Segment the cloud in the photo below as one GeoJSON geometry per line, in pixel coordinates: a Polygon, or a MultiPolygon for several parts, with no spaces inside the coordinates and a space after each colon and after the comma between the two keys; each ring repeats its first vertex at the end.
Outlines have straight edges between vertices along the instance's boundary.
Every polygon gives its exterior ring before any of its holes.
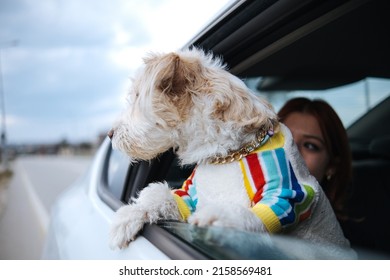
{"type": "Polygon", "coordinates": [[[99,131],[107,129],[126,104],[124,100],[130,85],[130,77],[139,66],[145,53],[151,51],[171,51],[182,47],[228,0],[205,1],[159,0],[51,0],[41,1],[19,0],[0,0],[0,42],[6,109],[10,121],[8,125],[8,139],[15,142],[63,139],[69,140],[87,138],[93,139],[99,131]],[[20,43],[17,47],[8,48],[7,43],[16,38],[20,43]]]}
{"type": "Polygon", "coordinates": [[[2,11],[4,5],[10,7],[1,13],[0,23],[6,23],[9,28],[5,29],[1,29],[0,36],[4,38],[11,37],[16,37],[22,41],[25,46],[40,48],[48,48],[69,46],[76,47],[91,47],[96,46],[107,47],[116,40],[118,28],[125,30],[131,35],[132,41],[128,41],[123,43],[143,44],[149,40],[148,34],[140,23],[135,9],[127,10],[123,10],[123,6],[126,1],[86,0],[82,1],[74,0],[61,0],[41,1],[37,3],[33,1],[9,0],[5,0],[5,5],[2,1],[0,8],[2,11]]]}

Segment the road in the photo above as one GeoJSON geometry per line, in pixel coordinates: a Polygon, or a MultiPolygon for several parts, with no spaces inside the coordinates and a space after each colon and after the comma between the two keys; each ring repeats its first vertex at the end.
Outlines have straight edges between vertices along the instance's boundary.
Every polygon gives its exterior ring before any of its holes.
{"type": "Polygon", "coordinates": [[[28,156],[18,158],[12,165],[14,174],[7,190],[7,206],[0,217],[0,259],[40,259],[49,221],[50,211],[52,205],[59,194],[86,171],[91,162],[91,157],[77,156],[28,156]]]}

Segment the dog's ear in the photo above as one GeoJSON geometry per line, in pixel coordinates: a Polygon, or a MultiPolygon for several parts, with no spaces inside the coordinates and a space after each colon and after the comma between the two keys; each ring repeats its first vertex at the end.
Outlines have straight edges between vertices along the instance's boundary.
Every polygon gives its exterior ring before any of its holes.
{"type": "Polygon", "coordinates": [[[277,122],[277,117],[272,107],[268,102],[257,97],[255,98],[250,96],[244,87],[239,87],[232,83],[230,83],[228,88],[232,90],[226,90],[214,100],[213,118],[218,119],[226,123],[233,123],[236,129],[241,129],[247,133],[254,133],[262,127],[269,129],[276,126],[277,122]]]}
{"type": "Polygon", "coordinates": [[[195,83],[197,75],[200,73],[201,68],[199,62],[195,60],[191,60],[188,58],[183,58],[175,53],[171,53],[166,55],[163,59],[162,64],[163,68],[159,75],[159,81],[157,84],[158,89],[167,94],[172,95],[179,95],[186,91],[186,88],[191,87],[195,83]]]}

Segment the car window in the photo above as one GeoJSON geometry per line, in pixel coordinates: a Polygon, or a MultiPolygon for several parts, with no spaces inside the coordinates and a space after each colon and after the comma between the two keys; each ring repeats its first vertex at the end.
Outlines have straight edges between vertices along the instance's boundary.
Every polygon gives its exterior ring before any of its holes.
{"type": "Polygon", "coordinates": [[[107,187],[110,192],[119,200],[121,200],[126,178],[129,165],[129,159],[124,154],[117,150],[115,150],[110,147],[108,153],[107,174],[107,187]]]}
{"type": "Polygon", "coordinates": [[[99,184],[99,194],[104,201],[114,210],[118,209],[123,203],[127,203],[131,197],[135,197],[142,188],[146,187],[149,183],[154,182],[167,181],[169,185],[172,189],[180,188],[185,180],[189,177],[194,167],[193,165],[182,166],[179,161],[176,155],[170,150],[151,161],[141,161],[134,164],[130,165],[129,158],[123,153],[112,148],[111,143],[106,145],[106,152],[101,184],[99,184]]]}
{"type": "Polygon", "coordinates": [[[291,90],[269,91],[262,90],[261,86],[264,81],[261,76],[253,78],[245,79],[245,83],[257,94],[267,99],[274,107],[276,112],[290,99],[297,97],[306,97],[312,99],[322,99],[329,103],[335,110],[337,112],[345,127],[349,127],[353,123],[372,108],[390,95],[390,79],[380,78],[368,78],[352,83],[343,86],[320,90],[291,90]]]}
{"type": "Polygon", "coordinates": [[[196,227],[186,223],[171,221],[165,221],[158,224],[164,229],[183,240],[213,259],[284,259],[350,259],[354,257],[355,252],[334,246],[325,245],[323,246],[319,243],[312,243],[304,241],[285,235],[273,235],[242,231],[232,228],[226,228],[214,226],[204,227],[196,227]]]}

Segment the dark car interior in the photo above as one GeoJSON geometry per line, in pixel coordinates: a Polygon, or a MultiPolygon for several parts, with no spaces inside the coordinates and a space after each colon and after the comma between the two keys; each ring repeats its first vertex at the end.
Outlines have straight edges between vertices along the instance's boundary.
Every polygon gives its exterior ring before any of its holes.
{"type": "Polygon", "coordinates": [[[345,222],[343,224],[345,234],[353,245],[356,246],[389,254],[390,252],[390,220],[387,216],[387,208],[390,203],[390,180],[389,176],[390,168],[390,132],[388,123],[390,119],[390,98],[388,98],[372,110],[363,118],[359,120],[348,129],[353,158],[353,177],[348,204],[353,219],[345,222]]]}

